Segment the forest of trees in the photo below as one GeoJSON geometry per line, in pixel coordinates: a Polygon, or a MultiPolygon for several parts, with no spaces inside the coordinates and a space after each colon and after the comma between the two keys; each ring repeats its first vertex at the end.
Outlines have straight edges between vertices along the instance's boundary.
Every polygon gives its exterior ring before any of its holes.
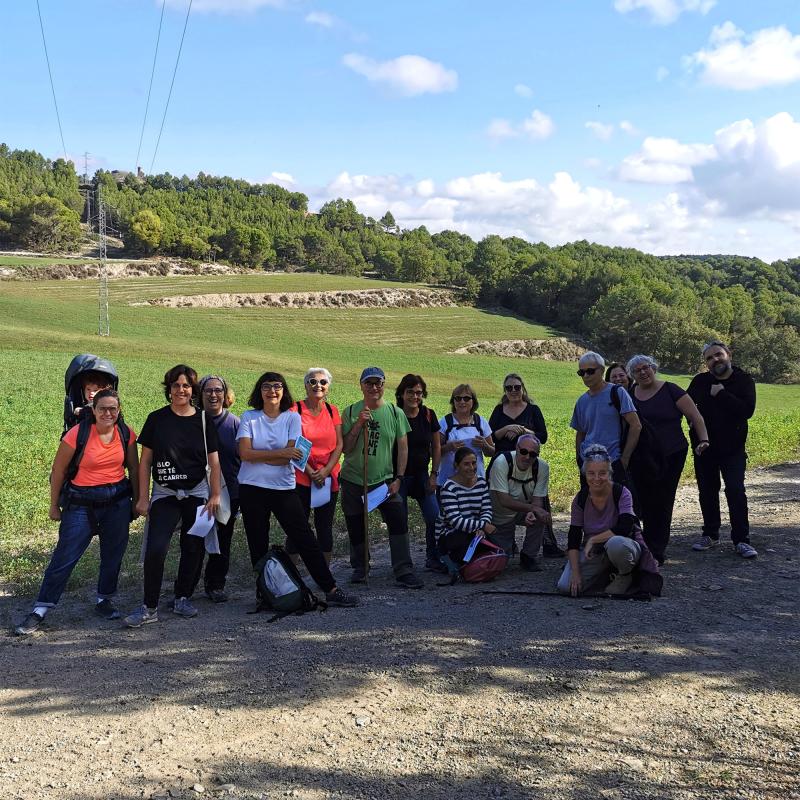
{"type": "MultiPolygon", "coordinates": [[[[621,359],[639,351],[652,354],[668,369],[694,371],[702,343],[714,337],[731,342],[738,364],[763,381],[800,381],[800,258],[768,264],[756,258],[722,255],[657,257],[632,249],[608,247],[582,241],[555,247],[491,235],[476,243],[467,235],[448,230],[432,234],[424,227],[401,231],[390,211],[378,220],[360,214],[352,201],[339,198],[325,203],[317,214],[309,213],[307,196],[280,187],[200,174],[194,179],[163,174],[140,179],[130,174],[121,183],[110,173],[99,171],[93,178],[130,253],[221,260],[255,269],[300,270],[353,275],[367,272],[386,279],[457,286],[465,299],[485,306],[504,307],[537,322],[586,339],[601,353],[621,359]]],[[[75,250],[83,236],[78,217],[83,204],[72,162],[49,161],[33,151],[12,151],[0,144],[0,246],[51,252],[75,250]]]]}

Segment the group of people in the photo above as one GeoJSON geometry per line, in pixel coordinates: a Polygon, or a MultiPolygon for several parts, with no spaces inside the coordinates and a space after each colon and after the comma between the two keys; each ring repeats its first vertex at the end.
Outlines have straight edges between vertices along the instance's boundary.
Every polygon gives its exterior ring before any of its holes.
{"type": "MultiPolygon", "coordinates": [[[[143,545],[143,603],[122,620],[131,629],[157,622],[165,561],[173,534],[179,528],[180,553],[171,611],[187,618],[198,614],[192,598],[202,577],[206,596],[214,603],[227,601],[225,587],[235,520],[240,513],[253,566],[269,551],[272,515],[284,530],[286,550],[303,563],[330,606],[353,607],[359,598],[340,589],[330,569],[335,511],[339,498],[350,544],[351,584],[363,583],[370,574],[365,505],[374,501],[387,529],[395,582],[412,590],[424,586],[412,563],[408,526],[408,498],[415,500],[426,523],[426,570],[455,573],[482,537],[511,556],[517,552],[516,527],[526,529],[518,557],[523,570],[540,571],[539,556],[565,557],[553,534],[549,500],[549,466],[540,453],[548,438],[545,420],[518,373],[505,376],[502,397],[488,420],[480,414],[477,393],[466,382],[452,389],[449,412],[439,418],[425,403],[428,387],[420,374],[405,374],[395,391],[395,404],[384,400],[386,375],[379,367],[364,368],[359,383],[363,398],[341,411],[328,400],[333,376],[324,368],[310,368],[303,377],[304,398],[295,400],[283,375],[270,370],[257,378],[241,418],[229,411],[236,397],[222,375],[199,376],[188,364],[176,365],[164,375],[165,405],[149,414],[138,436],[122,419],[117,374],[110,362],[86,354],[75,358],[66,374],[65,431],[52,467],[50,517],[60,521],[59,537],[32,611],[15,630],[19,634],[32,633],[57,603],[73,569],[96,533],[100,540],[100,561],[96,613],[107,620],[123,618],[112,603],[132,518],[146,517],[143,545]],[[311,442],[303,469],[304,451],[297,445],[311,442]]],[[[702,349],[707,370],[695,375],[687,391],[657,377],[658,364],[648,355],[636,355],[622,368],[589,351],[580,358],[577,371],[587,390],[577,401],[571,420],[582,487],[572,502],[565,566],[556,586],[562,594],[660,592],[676,491],[689,448],[681,425],[687,417],[704,524],[694,550],[710,550],[720,539],[720,477],[724,481],[735,551],[745,559],[758,555],[750,543],[745,480],[747,421],[755,411],[755,383],[732,363],[729,347],[715,340],[702,349]]]]}

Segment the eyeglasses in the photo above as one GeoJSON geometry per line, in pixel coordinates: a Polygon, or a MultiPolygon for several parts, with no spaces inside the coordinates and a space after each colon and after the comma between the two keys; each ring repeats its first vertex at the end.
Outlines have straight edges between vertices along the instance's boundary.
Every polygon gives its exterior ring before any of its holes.
{"type": "Polygon", "coordinates": [[[119,407],[96,407],[95,410],[98,414],[103,415],[115,415],[119,413],[119,407]]]}
{"type": "Polygon", "coordinates": [[[504,386],[504,390],[507,392],[514,392],[521,391],[523,385],[519,384],[514,384],[512,385],[508,385],[504,386]]]}
{"type": "Polygon", "coordinates": [[[327,386],[329,382],[327,379],[319,379],[311,378],[306,381],[307,385],[314,386],[320,385],[321,386],[327,386]]]}
{"type": "Polygon", "coordinates": [[[648,372],[652,369],[652,365],[643,365],[632,370],[634,374],[640,374],[638,375],[644,374],[648,372]]]}
{"type": "Polygon", "coordinates": [[[366,386],[372,388],[379,388],[384,385],[384,381],[379,379],[374,380],[366,380],[361,383],[366,386]]]}
{"type": "Polygon", "coordinates": [[[600,367],[592,367],[594,368],[578,369],[576,374],[581,377],[585,375],[592,375],[600,369],[600,367]]]}
{"type": "Polygon", "coordinates": [[[171,384],[170,389],[173,391],[192,390],[192,385],[188,383],[182,383],[176,382],[171,384]]]}
{"type": "Polygon", "coordinates": [[[425,393],[421,390],[406,389],[404,393],[407,395],[412,395],[416,397],[423,397],[425,393]]]}
{"type": "Polygon", "coordinates": [[[540,451],[534,450],[518,447],[517,450],[518,453],[523,456],[538,456],[540,451]]]}
{"type": "Polygon", "coordinates": [[[220,388],[208,388],[203,390],[203,393],[207,395],[213,395],[217,394],[221,395],[224,393],[224,389],[220,388]]]}
{"type": "Polygon", "coordinates": [[[278,382],[273,383],[265,382],[261,384],[260,388],[262,392],[271,391],[278,392],[283,390],[283,384],[278,382]]]}
{"type": "Polygon", "coordinates": [[[452,398],[454,402],[468,402],[473,401],[474,398],[471,396],[453,396],[453,398],[452,398]]]}

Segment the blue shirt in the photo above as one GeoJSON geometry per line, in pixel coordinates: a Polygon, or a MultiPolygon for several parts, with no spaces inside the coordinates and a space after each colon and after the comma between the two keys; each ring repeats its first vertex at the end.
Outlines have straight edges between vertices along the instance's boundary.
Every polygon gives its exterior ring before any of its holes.
{"type": "Polygon", "coordinates": [[[236,439],[240,423],[239,417],[229,412],[227,409],[215,417],[207,416],[207,420],[215,425],[217,432],[219,443],[218,455],[222,474],[231,500],[237,500],[239,495],[238,473],[241,463],[236,439]]]}
{"type": "Polygon", "coordinates": [[[597,444],[604,446],[608,451],[612,462],[618,460],[621,456],[620,440],[621,426],[620,416],[630,412],[636,412],[635,406],[626,390],[619,386],[620,409],[618,413],[611,399],[612,384],[607,384],[603,390],[594,396],[587,391],[579,398],[574,409],[570,427],[586,435],[579,449],[582,457],[588,445],[597,444]]]}

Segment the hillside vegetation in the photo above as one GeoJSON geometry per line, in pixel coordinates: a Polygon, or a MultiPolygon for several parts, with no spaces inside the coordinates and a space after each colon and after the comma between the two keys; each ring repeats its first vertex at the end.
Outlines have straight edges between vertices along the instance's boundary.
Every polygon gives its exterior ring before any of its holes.
{"type": "MultiPolygon", "coordinates": [[[[791,382],[800,379],[800,258],[767,264],[759,259],[720,255],[657,257],[633,249],[613,248],[582,241],[557,247],[491,235],[478,242],[454,230],[431,234],[423,227],[402,231],[389,210],[379,221],[359,213],[352,201],[339,198],[324,204],[317,215],[308,212],[306,195],[275,186],[200,174],[194,179],[163,174],[140,179],[130,175],[120,184],[110,173],[98,172],[94,180],[130,253],[171,255],[198,259],[217,258],[256,269],[297,270],[359,276],[367,270],[389,280],[444,283],[461,288],[463,296],[482,305],[505,307],[536,321],[583,337],[602,352],[624,357],[638,351],[653,354],[669,369],[693,370],[702,342],[719,337],[733,345],[738,363],[764,382],[791,382]]],[[[62,160],[50,162],[32,151],[10,151],[5,145],[0,146],[0,244],[40,250],[75,249],[81,237],[78,217],[81,201],[73,165],[62,160]]]]}

